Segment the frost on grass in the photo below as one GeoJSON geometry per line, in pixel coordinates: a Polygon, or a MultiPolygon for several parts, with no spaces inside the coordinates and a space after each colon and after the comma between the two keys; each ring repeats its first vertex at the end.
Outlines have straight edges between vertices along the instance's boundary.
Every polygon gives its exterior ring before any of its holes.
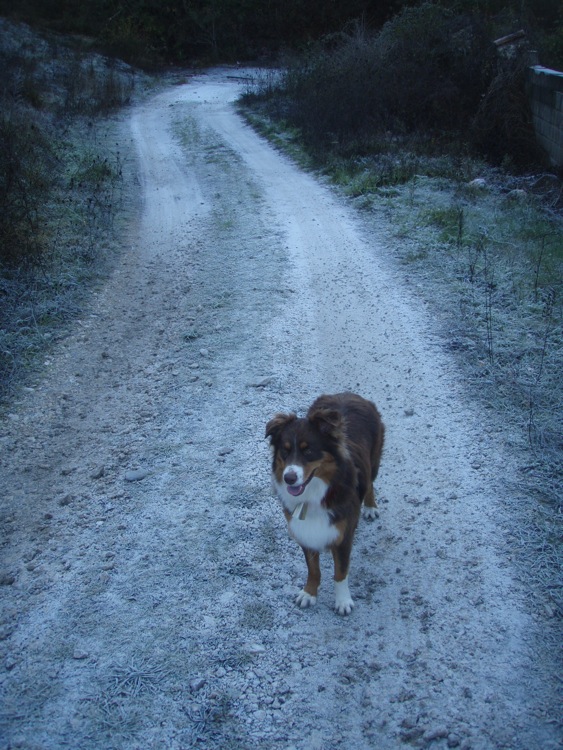
{"type": "Polygon", "coordinates": [[[398,221],[400,240],[399,253],[414,288],[424,297],[440,327],[445,347],[454,353],[461,372],[473,395],[499,426],[505,443],[519,456],[520,473],[506,478],[516,494],[521,492],[538,502],[528,507],[526,523],[534,539],[520,540],[519,556],[528,575],[539,567],[543,573],[538,577],[555,610],[563,608],[562,583],[557,574],[561,561],[556,514],[560,511],[563,494],[563,302],[563,218],[526,190],[515,200],[508,198],[511,179],[492,173],[485,183],[487,189],[476,192],[469,183],[419,178],[398,191],[374,213],[391,208],[398,221]]]}
{"type": "Polygon", "coordinates": [[[113,681],[112,692],[115,695],[130,695],[135,696],[144,691],[154,692],[158,689],[158,685],[166,675],[166,668],[153,665],[149,662],[141,661],[139,663],[131,662],[124,666],[117,666],[113,668],[112,683],[113,681]]]}

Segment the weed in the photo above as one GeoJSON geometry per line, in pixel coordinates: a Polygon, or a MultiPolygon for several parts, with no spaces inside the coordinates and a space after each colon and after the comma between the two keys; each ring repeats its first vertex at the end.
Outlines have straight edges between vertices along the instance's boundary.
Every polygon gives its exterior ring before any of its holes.
{"type": "Polygon", "coordinates": [[[157,690],[159,684],[167,674],[164,669],[145,661],[139,662],[131,662],[123,666],[116,666],[113,671],[112,680],[113,684],[112,691],[113,695],[121,695],[136,696],[145,691],[153,692],[157,690]]]}
{"type": "Polygon", "coordinates": [[[198,701],[185,706],[184,713],[188,721],[187,738],[190,743],[190,747],[203,746],[211,742],[219,741],[223,747],[226,739],[225,734],[230,732],[230,728],[226,726],[231,720],[233,712],[233,702],[231,697],[224,693],[210,697],[205,691],[198,696],[198,701]]]}
{"type": "Polygon", "coordinates": [[[116,61],[92,56],[85,58],[82,52],[76,50],[73,56],[65,68],[62,83],[64,91],[63,104],[58,113],[68,116],[68,114],[93,116],[107,114],[129,102],[134,91],[135,79],[131,72],[124,66],[118,71],[116,61]]]}
{"type": "Polygon", "coordinates": [[[257,630],[268,629],[274,626],[274,613],[270,605],[258,602],[254,602],[250,605],[246,605],[241,620],[241,626],[244,630],[248,629],[257,630]]]}
{"type": "Polygon", "coordinates": [[[202,135],[198,124],[194,117],[183,114],[182,117],[177,119],[174,124],[175,130],[184,146],[191,148],[198,147],[202,141],[202,135]]]}
{"type": "Polygon", "coordinates": [[[423,214],[423,218],[427,223],[440,229],[440,240],[447,244],[455,244],[460,250],[463,242],[463,234],[464,212],[462,207],[453,205],[446,207],[432,207],[425,210],[423,214]]]}

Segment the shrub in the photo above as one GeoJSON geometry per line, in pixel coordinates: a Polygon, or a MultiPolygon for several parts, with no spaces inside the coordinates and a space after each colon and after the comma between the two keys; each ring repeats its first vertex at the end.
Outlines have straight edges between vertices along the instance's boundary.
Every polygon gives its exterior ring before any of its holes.
{"type": "Polygon", "coordinates": [[[0,405],[19,383],[22,375],[36,360],[38,354],[47,347],[58,325],[79,312],[88,284],[96,280],[109,259],[114,240],[113,219],[120,207],[122,161],[113,144],[108,142],[106,123],[99,129],[96,118],[119,106],[131,96],[134,80],[132,69],[117,61],[112,62],[99,55],[84,55],[58,37],[47,41],[27,28],[0,19],[0,63],[3,73],[0,89],[0,405]]]}
{"type": "Polygon", "coordinates": [[[61,186],[64,168],[63,152],[68,138],[61,136],[61,118],[65,131],[71,121],[80,122],[80,118],[104,115],[130,101],[135,81],[132,69],[120,62],[71,48],[54,40],[46,41],[24,27],[9,24],[0,20],[0,32],[4,34],[0,48],[0,64],[3,70],[3,78],[0,87],[0,267],[44,263],[49,252],[49,225],[48,216],[55,193],[61,186]]]}
{"type": "Polygon", "coordinates": [[[103,116],[129,103],[134,90],[134,80],[132,69],[120,61],[96,55],[86,56],[79,50],[68,56],[60,75],[61,96],[55,108],[60,115],[76,117],[81,116],[103,116]]]}
{"type": "Polygon", "coordinates": [[[325,143],[370,138],[374,132],[391,129],[396,132],[410,132],[420,129],[451,130],[464,128],[477,110],[479,102],[493,75],[495,50],[480,22],[474,17],[456,14],[437,5],[426,3],[418,7],[405,9],[375,36],[356,26],[352,31],[328,38],[288,67],[282,85],[287,116],[299,125],[308,142],[325,143]]]}
{"type": "Polygon", "coordinates": [[[298,127],[309,149],[318,154],[333,150],[350,152],[351,146],[358,153],[377,151],[382,135],[409,136],[416,133],[423,134],[429,142],[448,140],[468,144],[498,163],[508,156],[511,163],[518,166],[542,160],[533,131],[525,81],[527,58],[525,51],[514,58],[500,58],[481,17],[465,13],[461,14],[436,4],[425,3],[417,7],[407,7],[375,35],[357,25],[346,32],[328,37],[288,64],[277,86],[262,87],[262,96],[268,101],[269,113],[298,127]]]}
{"type": "Polygon", "coordinates": [[[5,109],[0,119],[0,263],[27,265],[37,261],[44,247],[44,239],[42,218],[43,210],[54,182],[55,162],[52,150],[41,130],[28,115],[26,108],[5,109]]]}
{"type": "Polygon", "coordinates": [[[499,163],[507,159],[516,166],[521,167],[543,162],[544,158],[535,136],[529,98],[527,90],[528,62],[526,54],[513,57],[498,57],[496,65],[495,73],[474,117],[471,126],[472,142],[494,162],[499,163]]]}
{"type": "Polygon", "coordinates": [[[391,116],[407,129],[434,128],[445,130],[464,128],[472,114],[476,111],[481,95],[488,85],[493,69],[495,50],[480,20],[472,15],[458,15],[440,6],[426,3],[416,8],[407,8],[394,19],[385,25],[377,39],[382,70],[382,87],[386,108],[391,116]]]}

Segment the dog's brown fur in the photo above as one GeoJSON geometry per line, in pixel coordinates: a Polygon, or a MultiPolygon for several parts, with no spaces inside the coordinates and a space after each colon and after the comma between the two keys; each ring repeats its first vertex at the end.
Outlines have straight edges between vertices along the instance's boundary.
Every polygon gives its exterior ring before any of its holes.
{"type": "Polygon", "coordinates": [[[336,602],[337,611],[348,613],[353,605],[347,589],[347,579],[354,536],[363,503],[365,515],[372,518],[378,513],[373,484],[378,473],[384,438],[384,426],[378,411],[373,403],[354,393],[320,396],[310,407],[305,418],[299,418],[294,414],[278,414],[267,424],[266,431],[273,449],[273,479],[283,505],[290,532],[304,549],[308,570],[307,582],[297,600],[302,607],[315,602],[320,581],[319,553],[324,547],[331,550],[334,562],[334,580],[345,585],[348,603],[336,602]],[[306,529],[296,518],[306,517],[311,507],[306,529]],[[300,527],[306,531],[300,536],[300,527]]]}

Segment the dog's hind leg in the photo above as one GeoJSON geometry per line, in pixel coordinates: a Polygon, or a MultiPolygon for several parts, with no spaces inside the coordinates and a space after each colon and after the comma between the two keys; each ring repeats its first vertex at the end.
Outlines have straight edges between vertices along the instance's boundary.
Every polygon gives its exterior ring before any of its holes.
{"type": "Polygon", "coordinates": [[[363,506],[362,513],[363,517],[369,520],[372,520],[379,517],[379,512],[375,495],[374,489],[372,484],[369,484],[363,499],[363,506]]]}
{"type": "Polygon", "coordinates": [[[385,428],[382,422],[379,414],[376,409],[376,423],[377,429],[372,443],[370,459],[371,481],[368,485],[363,500],[363,506],[362,513],[364,518],[371,520],[379,517],[379,513],[376,499],[373,484],[378,475],[382,451],[383,449],[385,434],[385,428]]]}
{"type": "Polygon", "coordinates": [[[384,437],[384,428],[381,423],[377,441],[375,441],[372,447],[371,464],[371,482],[368,483],[363,500],[363,504],[362,513],[363,517],[369,520],[373,520],[379,517],[379,512],[373,484],[378,474],[382,448],[384,437]]]}
{"type": "Polygon", "coordinates": [[[303,548],[308,570],[307,582],[302,590],[298,595],[296,599],[296,604],[303,608],[313,606],[316,602],[318,589],[321,577],[319,556],[319,552],[303,548]]]}

